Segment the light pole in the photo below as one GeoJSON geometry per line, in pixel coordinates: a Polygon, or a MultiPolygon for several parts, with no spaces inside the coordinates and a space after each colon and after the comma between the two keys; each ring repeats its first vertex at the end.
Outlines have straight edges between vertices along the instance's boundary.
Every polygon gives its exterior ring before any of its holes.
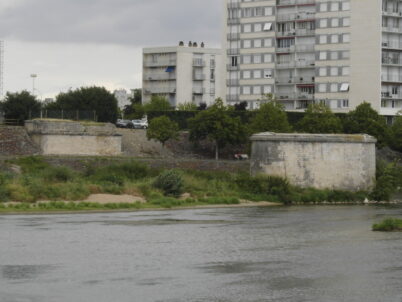
{"type": "Polygon", "coordinates": [[[33,87],[32,92],[34,96],[35,94],[35,79],[37,78],[37,74],[31,74],[30,76],[32,79],[33,83],[33,87]]]}

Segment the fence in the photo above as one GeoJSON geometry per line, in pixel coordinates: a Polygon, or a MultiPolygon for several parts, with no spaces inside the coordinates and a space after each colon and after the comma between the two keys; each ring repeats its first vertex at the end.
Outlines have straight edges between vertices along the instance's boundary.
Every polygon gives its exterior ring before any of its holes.
{"type": "Polygon", "coordinates": [[[97,116],[96,111],[91,111],[69,110],[40,110],[38,111],[29,111],[29,114],[28,119],[50,119],[73,120],[80,120],[97,121],[98,117],[97,116]]]}

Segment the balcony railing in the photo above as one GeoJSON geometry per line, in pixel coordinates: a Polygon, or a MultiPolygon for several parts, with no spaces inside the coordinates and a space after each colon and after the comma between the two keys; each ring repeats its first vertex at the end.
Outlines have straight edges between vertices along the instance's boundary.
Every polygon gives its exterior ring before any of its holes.
{"type": "Polygon", "coordinates": [[[193,67],[205,67],[206,65],[204,60],[202,59],[193,59],[193,67]]]}
{"type": "Polygon", "coordinates": [[[199,87],[193,87],[193,94],[205,94],[205,88],[199,87]]]}
{"type": "Polygon", "coordinates": [[[315,77],[292,77],[294,78],[286,77],[276,77],[275,79],[275,83],[280,85],[284,85],[305,84],[314,84],[315,82],[315,77]]]}
{"type": "Polygon", "coordinates": [[[315,13],[313,12],[303,12],[299,13],[295,13],[285,14],[281,14],[277,15],[277,22],[282,22],[298,20],[313,19],[315,19],[315,13]]]}
{"type": "Polygon", "coordinates": [[[240,24],[240,18],[231,18],[227,20],[227,24],[230,25],[235,25],[240,24]]]}
{"type": "Polygon", "coordinates": [[[286,68],[284,69],[291,68],[295,68],[295,61],[292,61],[288,62],[277,62],[277,63],[276,67],[279,68],[286,68]]]}
{"type": "Polygon", "coordinates": [[[305,44],[298,44],[300,45],[295,45],[295,50],[298,52],[314,52],[315,50],[315,45],[305,44]]]}
{"type": "Polygon", "coordinates": [[[391,99],[402,100],[402,93],[394,94],[393,94],[390,92],[382,92],[381,95],[382,99],[391,99]]]}
{"type": "Polygon", "coordinates": [[[239,86],[239,80],[237,79],[228,79],[227,82],[227,86],[239,86]]]}
{"type": "Polygon", "coordinates": [[[295,98],[295,93],[291,92],[287,93],[285,92],[282,92],[275,94],[276,99],[281,100],[294,100],[295,98]]]}
{"type": "Polygon", "coordinates": [[[383,49],[384,48],[397,49],[402,49],[402,43],[395,41],[386,41],[382,42],[382,44],[383,49]]]}
{"type": "Polygon", "coordinates": [[[383,10],[383,15],[387,16],[398,17],[402,17],[402,10],[401,12],[397,11],[387,10],[383,10]]]}
{"type": "Polygon", "coordinates": [[[240,69],[239,66],[240,65],[234,66],[230,64],[227,64],[227,71],[238,71],[240,69]]]}
{"type": "Polygon", "coordinates": [[[147,67],[155,67],[172,66],[176,66],[177,62],[177,60],[175,59],[167,59],[165,60],[160,60],[154,61],[148,60],[144,61],[144,66],[147,67]]]}
{"type": "Polygon", "coordinates": [[[198,81],[202,81],[206,79],[206,75],[204,74],[200,74],[196,73],[194,74],[193,75],[193,80],[198,81]]]}
{"type": "Polygon", "coordinates": [[[238,102],[239,100],[239,95],[237,94],[229,94],[231,95],[226,95],[226,101],[229,102],[238,102]]]}
{"type": "Polygon", "coordinates": [[[144,80],[148,81],[152,81],[169,80],[176,80],[176,74],[174,73],[167,73],[166,71],[164,75],[163,73],[157,74],[145,74],[143,78],[144,80]]]}
{"type": "Polygon", "coordinates": [[[314,0],[277,0],[277,4],[278,6],[287,5],[303,5],[310,4],[314,4],[317,2],[314,0]]]}
{"type": "Polygon", "coordinates": [[[240,49],[227,49],[227,54],[230,55],[239,55],[240,53],[240,49]]]}
{"type": "Polygon", "coordinates": [[[227,40],[239,40],[240,38],[240,33],[231,33],[227,34],[227,40]]]}
{"type": "Polygon", "coordinates": [[[394,83],[398,82],[398,83],[402,82],[402,76],[400,75],[382,75],[381,78],[383,82],[396,82],[394,83]]]}
{"type": "Polygon", "coordinates": [[[147,94],[155,94],[164,93],[168,93],[173,94],[171,93],[176,93],[176,86],[145,86],[144,89],[144,93],[147,94]]]}
{"type": "Polygon", "coordinates": [[[299,92],[299,93],[296,94],[296,98],[300,100],[314,100],[314,94],[304,93],[299,92]]]}
{"type": "Polygon", "coordinates": [[[295,46],[293,45],[286,47],[281,47],[277,46],[276,49],[277,52],[294,52],[295,50],[295,46]]]}
{"type": "Polygon", "coordinates": [[[402,28],[396,27],[382,27],[382,31],[396,33],[402,33],[402,28]]]}

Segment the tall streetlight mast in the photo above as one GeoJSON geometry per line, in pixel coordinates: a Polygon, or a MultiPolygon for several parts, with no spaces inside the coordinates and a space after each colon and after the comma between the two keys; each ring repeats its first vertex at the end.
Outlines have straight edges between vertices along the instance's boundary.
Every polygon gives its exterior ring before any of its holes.
{"type": "Polygon", "coordinates": [[[32,94],[35,95],[35,89],[36,91],[35,86],[35,79],[37,78],[37,74],[31,74],[30,76],[32,79],[33,84],[32,82],[33,85],[32,94]]]}

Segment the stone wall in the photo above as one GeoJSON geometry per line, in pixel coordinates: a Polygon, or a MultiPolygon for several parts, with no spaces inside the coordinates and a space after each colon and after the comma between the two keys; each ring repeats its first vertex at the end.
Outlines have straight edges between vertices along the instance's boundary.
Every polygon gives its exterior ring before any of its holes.
{"type": "Polygon", "coordinates": [[[122,136],[116,133],[116,127],[111,124],[90,124],[68,121],[34,120],[25,122],[25,127],[29,135],[32,139],[40,148],[43,155],[77,155],[100,156],[112,156],[121,154],[122,146],[122,136]]]}
{"type": "Polygon", "coordinates": [[[0,126],[0,156],[26,155],[40,154],[40,149],[31,139],[28,135],[24,127],[6,126],[0,126]]]}
{"type": "Polygon", "coordinates": [[[263,133],[252,136],[251,174],[263,174],[280,176],[288,179],[292,184],[303,187],[312,187],[320,189],[332,189],[356,191],[369,189],[374,185],[376,169],[376,160],[375,139],[367,135],[328,135],[306,134],[284,134],[263,133]]]}

